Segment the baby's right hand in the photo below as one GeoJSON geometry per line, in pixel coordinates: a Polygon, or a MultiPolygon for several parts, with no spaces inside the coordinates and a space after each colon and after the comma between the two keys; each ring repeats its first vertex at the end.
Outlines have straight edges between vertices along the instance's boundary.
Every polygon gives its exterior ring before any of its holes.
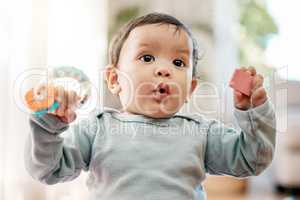
{"type": "Polygon", "coordinates": [[[76,119],[76,115],[75,111],[77,106],[77,104],[80,99],[80,98],[75,91],[69,91],[65,90],[62,86],[56,86],[58,87],[54,87],[54,98],[59,104],[59,108],[49,114],[52,114],[58,116],[61,120],[62,121],[66,123],[70,123],[76,119]]]}

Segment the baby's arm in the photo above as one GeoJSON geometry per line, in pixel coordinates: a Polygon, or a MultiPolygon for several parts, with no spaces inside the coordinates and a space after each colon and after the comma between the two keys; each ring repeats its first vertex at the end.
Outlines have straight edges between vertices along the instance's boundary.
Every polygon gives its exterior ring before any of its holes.
{"type": "Polygon", "coordinates": [[[234,115],[242,131],[238,131],[228,127],[214,120],[210,121],[207,138],[207,143],[205,157],[205,164],[207,172],[211,174],[224,174],[239,177],[245,177],[260,174],[271,162],[274,155],[276,126],[275,115],[271,103],[267,100],[265,103],[255,108],[244,111],[235,109],[234,115]]]}
{"type": "Polygon", "coordinates": [[[54,184],[58,182],[62,182],[74,179],[79,175],[81,170],[87,170],[89,166],[92,145],[96,126],[90,125],[88,120],[83,120],[78,124],[69,127],[68,124],[64,123],[57,117],[51,114],[47,114],[42,117],[31,116],[30,123],[31,131],[25,147],[25,163],[27,171],[31,174],[31,176],[46,184],[54,184]],[[65,137],[58,136],[66,130],[65,137]]]}

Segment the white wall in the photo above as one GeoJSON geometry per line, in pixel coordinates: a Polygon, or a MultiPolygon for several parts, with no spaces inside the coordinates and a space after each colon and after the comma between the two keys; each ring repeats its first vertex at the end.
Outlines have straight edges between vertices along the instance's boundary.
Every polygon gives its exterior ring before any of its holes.
{"type": "Polygon", "coordinates": [[[219,90],[220,97],[221,103],[219,104],[220,114],[225,122],[229,122],[232,121],[233,115],[232,111],[233,109],[233,93],[232,89],[228,87],[230,79],[235,69],[239,67],[238,64],[239,32],[239,19],[238,6],[236,1],[232,0],[222,1],[224,0],[214,0],[214,24],[215,46],[215,54],[214,61],[215,63],[211,73],[214,74],[213,82],[215,83],[219,90]]]}
{"type": "MultiPolygon", "coordinates": [[[[16,0],[0,1],[0,93],[1,91],[0,106],[0,200],[19,199],[29,200],[36,199],[46,200],[69,199],[76,200],[87,199],[87,188],[86,190],[84,175],[71,183],[47,187],[33,180],[25,170],[24,163],[24,143],[29,131],[28,118],[28,114],[18,106],[22,103],[21,97],[15,95],[22,88],[34,80],[28,80],[14,88],[16,82],[24,73],[29,71],[33,68],[39,68],[43,69],[49,66],[64,65],[73,65],[80,68],[87,73],[93,82],[95,87],[99,91],[99,80],[100,68],[104,63],[104,59],[106,48],[106,34],[107,30],[106,5],[106,1],[90,0],[89,1],[81,0],[74,1],[68,0],[24,0],[20,1],[16,0]]],[[[93,106],[100,106],[101,102],[99,98],[94,96],[95,102],[93,106]]]]}

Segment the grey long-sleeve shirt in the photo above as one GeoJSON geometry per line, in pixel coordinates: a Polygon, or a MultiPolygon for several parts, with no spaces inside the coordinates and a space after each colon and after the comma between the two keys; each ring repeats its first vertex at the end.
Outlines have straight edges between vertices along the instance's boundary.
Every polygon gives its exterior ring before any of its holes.
{"type": "Polygon", "coordinates": [[[41,118],[31,116],[30,120],[31,130],[25,151],[25,160],[26,168],[33,177],[48,185],[71,180],[77,177],[82,170],[89,170],[89,177],[87,181],[87,185],[91,193],[91,199],[116,200],[131,200],[135,199],[158,200],[171,200],[204,199],[201,183],[205,178],[205,173],[243,177],[260,174],[271,162],[275,146],[275,115],[271,104],[268,100],[261,106],[245,111],[235,109],[234,114],[241,131],[226,126],[215,120],[208,120],[197,114],[186,115],[175,115],[167,119],[155,119],[139,115],[127,115],[111,110],[106,110],[93,114],[88,118],[69,126],[63,123],[56,117],[48,114],[41,118]]]}

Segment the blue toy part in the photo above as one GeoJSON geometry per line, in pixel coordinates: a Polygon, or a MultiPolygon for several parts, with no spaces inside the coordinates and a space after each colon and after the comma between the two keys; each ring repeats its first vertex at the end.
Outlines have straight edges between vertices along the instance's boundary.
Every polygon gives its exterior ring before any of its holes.
{"type": "Polygon", "coordinates": [[[39,111],[33,112],[32,114],[38,117],[41,117],[47,113],[52,112],[53,112],[57,109],[59,108],[59,103],[56,101],[55,101],[50,108],[41,110],[39,111]]]}

